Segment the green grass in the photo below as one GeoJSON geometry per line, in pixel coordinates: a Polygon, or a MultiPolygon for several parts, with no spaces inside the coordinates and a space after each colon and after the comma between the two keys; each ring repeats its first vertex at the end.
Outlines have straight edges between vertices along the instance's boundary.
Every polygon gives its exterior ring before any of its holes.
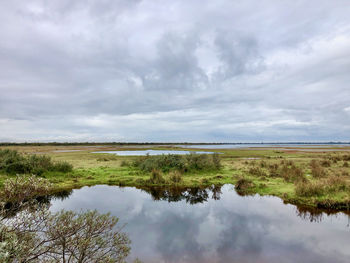
{"type": "MultiPolygon", "coordinates": [[[[341,209],[349,209],[350,199],[350,168],[344,164],[350,160],[350,152],[315,152],[287,151],[276,148],[272,149],[236,149],[212,150],[220,153],[221,169],[186,169],[178,175],[173,175],[176,170],[171,165],[164,168],[162,161],[151,164],[148,168],[144,169],[138,165],[134,166],[132,164],[138,161],[141,157],[125,156],[116,156],[108,154],[93,154],[92,151],[101,150],[131,150],[120,146],[110,146],[102,148],[86,148],[79,146],[11,146],[5,148],[14,149],[26,154],[33,154],[40,153],[50,157],[53,162],[67,162],[73,165],[73,171],[65,173],[54,171],[43,172],[41,176],[46,178],[55,185],[55,190],[64,190],[100,184],[143,187],[148,186],[165,186],[178,185],[189,187],[229,184],[236,184],[240,179],[249,180],[249,190],[241,194],[254,194],[278,196],[286,202],[308,206],[341,209]],[[163,180],[152,180],[152,169],[157,167],[163,180]],[[57,150],[73,150],[82,150],[78,152],[53,152],[57,150]],[[258,160],[249,160],[245,158],[262,158],[258,160]],[[320,186],[321,190],[314,189],[320,186]]],[[[143,149],[174,149],[174,146],[142,146],[143,149]]],[[[15,177],[2,171],[0,175],[0,184],[9,177],[15,177]]],[[[157,156],[157,160],[162,158],[157,156]]]]}

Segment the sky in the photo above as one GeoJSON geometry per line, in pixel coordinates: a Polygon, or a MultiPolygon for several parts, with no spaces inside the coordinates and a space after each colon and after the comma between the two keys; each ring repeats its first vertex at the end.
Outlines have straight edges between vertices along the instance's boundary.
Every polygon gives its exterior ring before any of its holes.
{"type": "Polygon", "coordinates": [[[0,141],[7,142],[89,141],[102,142],[241,142],[350,141],[350,4],[349,0],[311,0],[297,1],[263,0],[259,1],[207,0],[29,0],[2,0],[0,11],[0,141]]]}

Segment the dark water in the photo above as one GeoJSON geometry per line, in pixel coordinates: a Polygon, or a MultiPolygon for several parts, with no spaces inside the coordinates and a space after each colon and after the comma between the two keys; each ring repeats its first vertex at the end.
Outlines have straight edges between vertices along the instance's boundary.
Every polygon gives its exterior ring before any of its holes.
{"type": "Polygon", "coordinates": [[[167,189],[155,188],[142,190],[129,187],[121,188],[114,186],[101,185],[74,190],[70,196],[63,200],[52,200],[52,210],[56,211],[63,208],[69,210],[96,209],[102,212],[109,212],[120,218],[120,224],[127,224],[123,230],[129,234],[132,244],[132,252],[129,258],[130,263],[136,256],[144,262],[257,262],[261,263],[300,262],[350,262],[350,239],[349,216],[343,213],[331,214],[316,210],[310,211],[291,205],[285,205],[279,198],[254,196],[243,197],[238,195],[231,185],[207,189],[191,188],[177,188],[167,189]]]}

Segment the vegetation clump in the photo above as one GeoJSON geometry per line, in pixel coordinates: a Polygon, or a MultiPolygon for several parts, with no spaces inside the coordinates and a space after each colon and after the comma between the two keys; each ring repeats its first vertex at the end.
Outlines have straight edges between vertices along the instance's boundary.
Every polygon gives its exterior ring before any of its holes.
{"type": "Polygon", "coordinates": [[[317,165],[312,167],[311,168],[311,173],[314,178],[323,178],[327,176],[327,170],[320,166],[321,165],[317,165]]]}
{"type": "Polygon", "coordinates": [[[236,191],[241,194],[246,194],[250,192],[251,192],[252,188],[256,187],[252,180],[244,178],[239,178],[235,185],[235,187],[236,191]]]}
{"type": "Polygon", "coordinates": [[[345,191],[349,188],[347,181],[342,177],[333,175],[333,176],[316,181],[309,181],[311,180],[301,181],[297,182],[296,185],[295,191],[298,196],[308,197],[315,196],[320,196],[326,194],[330,194],[335,193],[341,191],[345,191]]]}
{"type": "Polygon", "coordinates": [[[11,174],[32,174],[41,175],[46,172],[50,171],[68,173],[66,172],[71,172],[73,168],[72,165],[66,162],[53,162],[49,156],[41,155],[43,156],[37,155],[28,155],[28,156],[21,154],[15,150],[3,149],[5,150],[0,150],[0,170],[6,173],[11,174]]]}
{"type": "Polygon", "coordinates": [[[35,176],[17,176],[13,179],[9,179],[5,181],[3,187],[0,192],[0,200],[5,203],[14,203],[21,204],[34,198],[38,196],[43,196],[49,194],[52,186],[48,181],[42,178],[39,178],[35,176]]]}
{"type": "Polygon", "coordinates": [[[181,155],[175,155],[171,154],[167,155],[149,156],[141,157],[134,161],[134,166],[137,167],[143,171],[150,172],[155,169],[167,173],[171,171],[178,171],[182,173],[193,171],[212,171],[219,170],[221,167],[220,158],[218,154],[206,155],[208,154],[191,154],[183,156],[181,155]]]}
{"type": "Polygon", "coordinates": [[[285,165],[282,167],[280,175],[288,182],[301,181],[305,181],[306,179],[304,173],[304,171],[300,168],[296,166],[294,164],[291,166],[290,167],[285,165]]]}
{"type": "Polygon", "coordinates": [[[182,182],[183,181],[182,174],[178,171],[172,171],[169,176],[170,181],[173,183],[178,184],[182,182]]]}
{"type": "Polygon", "coordinates": [[[266,172],[262,169],[258,167],[253,167],[249,169],[248,173],[251,175],[259,177],[263,177],[267,176],[266,172]]]}
{"type": "Polygon", "coordinates": [[[165,179],[164,179],[160,170],[154,169],[153,169],[150,176],[149,182],[152,184],[163,184],[165,183],[165,179]]]}

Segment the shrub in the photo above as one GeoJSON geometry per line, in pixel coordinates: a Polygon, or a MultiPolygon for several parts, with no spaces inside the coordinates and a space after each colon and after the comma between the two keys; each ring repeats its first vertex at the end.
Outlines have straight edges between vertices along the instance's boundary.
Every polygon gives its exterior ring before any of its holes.
{"type": "Polygon", "coordinates": [[[63,161],[64,162],[58,162],[53,165],[52,170],[54,171],[66,173],[71,172],[73,170],[73,166],[67,162],[63,161]]]}
{"type": "Polygon", "coordinates": [[[15,216],[15,220],[10,221],[0,227],[1,241],[0,252],[1,258],[1,262],[120,262],[124,262],[130,251],[130,240],[126,234],[121,232],[121,228],[116,228],[119,219],[109,214],[100,214],[96,211],[89,211],[77,213],[72,211],[62,211],[53,213],[47,209],[38,209],[38,211],[24,211],[15,216]]]}
{"type": "Polygon", "coordinates": [[[349,167],[349,165],[347,161],[346,161],[343,163],[343,167],[349,167]]]}
{"type": "Polygon", "coordinates": [[[221,167],[221,161],[220,157],[218,153],[214,153],[213,155],[212,153],[212,161],[214,166],[216,170],[219,170],[221,167]]]}
{"type": "Polygon", "coordinates": [[[325,185],[327,190],[331,192],[339,191],[343,191],[347,189],[347,183],[345,179],[341,177],[335,176],[329,176],[325,181],[325,185]]]}
{"type": "Polygon", "coordinates": [[[161,173],[162,172],[156,169],[153,169],[150,176],[149,182],[153,184],[161,184],[165,183],[165,181],[161,173]]]}
{"type": "Polygon", "coordinates": [[[0,150],[0,169],[6,172],[7,173],[26,173],[28,168],[27,166],[26,159],[16,151],[14,150],[10,150],[6,149],[4,150],[0,150]]]}
{"type": "Polygon", "coordinates": [[[127,161],[123,160],[120,165],[122,167],[128,167],[130,165],[127,161]]]}
{"type": "Polygon", "coordinates": [[[327,175],[327,170],[320,166],[315,166],[311,168],[311,173],[314,178],[319,178],[326,177],[327,175]]]}
{"type": "Polygon", "coordinates": [[[287,181],[289,182],[292,181],[305,181],[306,179],[304,173],[304,171],[300,168],[294,165],[290,166],[292,167],[284,166],[283,166],[281,170],[280,175],[282,177],[287,181]]]}
{"type": "Polygon", "coordinates": [[[176,184],[182,182],[183,178],[182,180],[182,176],[180,172],[176,171],[172,171],[170,174],[169,178],[171,182],[175,183],[176,184]]]}
{"type": "Polygon", "coordinates": [[[134,166],[138,167],[142,171],[150,172],[155,169],[161,171],[165,173],[172,171],[178,171],[182,173],[190,171],[217,170],[221,168],[220,158],[218,154],[209,155],[203,154],[194,154],[190,154],[185,156],[168,154],[170,155],[148,156],[139,158],[134,161],[134,166]]]}
{"type": "Polygon", "coordinates": [[[316,182],[314,183],[309,181],[303,182],[299,181],[301,182],[296,183],[295,191],[298,196],[302,196],[307,197],[320,195],[324,193],[324,187],[322,183],[316,182]]]}
{"type": "Polygon", "coordinates": [[[244,193],[248,192],[255,186],[253,182],[249,179],[244,178],[240,178],[236,183],[235,186],[235,190],[236,188],[237,192],[244,193]]]}
{"type": "Polygon", "coordinates": [[[267,167],[267,165],[266,161],[262,160],[260,162],[260,167],[263,168],[267,167]]]}
{"type": "Polygon", "coordinates": [[[263,176],[267,176],[266,172],[262,169],[258,167],[253,167],[249,169],[248,173],[254,176],[263,177],[263,176]]]}
{"type": "Polygon", "coordinates": [[[49,156],[42,155],[32,155],[26,156],[17,152],[18,151],[5,149],[6,150],[0,150],[0,169],[7,173],[12,174],[22,174],[29,173],[38,175],[42,175],[44,172],[51,171],[64,172],[64,173],[72,171],[73,167],[69,163],[65,162],[53,162],[49,156]]]}
{"type": "Polygon", "coordinates": [[[343,155],[343,159],[342,157],[343,161],[350,161],[350,154],[346,155],[343,155]]]}
{"type": "Polygon", "coordinates": [[[322,166],[325,167],[330,167],[331,166],[331,162],[328,160],[322,160],[321,163],[322,166]]]}
{"type": "Polygon", "coordinates": [[[33,176],[27,177],[29,176],[17,176],[13,179],[9,179],[5,180],[2,190],[0,193],[0,200],[4,202],[21,203],[29,200],[35,197],[47,195],[50,191],[51,185],[47,180],[33,176]]]}
{"type": "Polygon", "coordinates": [[[316,182],[305,181],[296,183],[296,194],[300,196],[305,196],[307,197],[321,195],[327,193],[332,193],[342,191],[344,191],[348,189],[348,185],[346,180],[344,178],[337,176],[330,176],[330,177],[323,179],[319,180],[316,182]]]}
{"type": "Polygon", "coordinates": [[[273,165],[269,165],[269,176],[272,177],[278,177],[280,175],[279,172],[279,165],[277,164],[271,164],[273,165]]]}

